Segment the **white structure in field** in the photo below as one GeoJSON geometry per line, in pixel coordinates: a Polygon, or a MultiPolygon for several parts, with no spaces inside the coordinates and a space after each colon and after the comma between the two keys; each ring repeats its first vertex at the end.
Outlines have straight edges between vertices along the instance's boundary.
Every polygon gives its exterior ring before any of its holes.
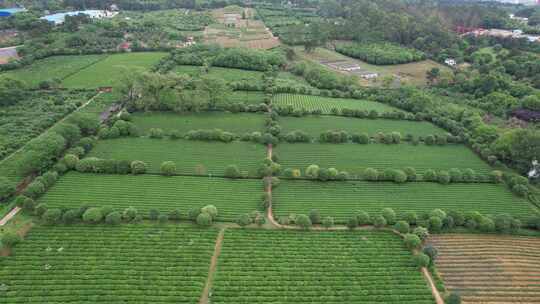
{"type": "Polygon", "coordinates": [[[532,179],[535,178],[539,178],[540,176],[540,168],[539,164],[537,160],[533,160],[532,162],[533,168],[529,171],[528,176],[528,177],[532,179]]]}
{"type": "Polygon", "coordinates": [[[360,77],[364,79],[374,79],[378,77],[378,73],[374,73],[369,72],[361,74],[360,73],[360,77]]]}
{"type": "Polygon", "coordinates": [[[446,60],[444,61],[446,65],[454,67],[452,66],[456,66],[457,63],[456,63],[455,59],[450,58],[446,58],[448,59],[444,59],[446,60]]]}

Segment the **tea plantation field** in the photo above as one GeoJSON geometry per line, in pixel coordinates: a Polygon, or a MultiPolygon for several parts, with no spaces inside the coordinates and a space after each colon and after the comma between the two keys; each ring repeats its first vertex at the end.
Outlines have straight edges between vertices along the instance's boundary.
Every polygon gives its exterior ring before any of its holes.
{"type": "Polygon", "coordinates": [[[174,225],[153,226],[141,224],[113,227],[101,226],[35,227],[26,238],[25,242],[18,245],[14,250],[13,255],[0,261],[0,278],[6,289],[2,294],[1,303],[124,303],[133,301],[151,303],[197,303],[205,283],[217,233],[214,229],[201,230],[174,225]]]}
{"type": "Polygon", "coordinates": [[[371,101],[339,98],[334,98],[319,96],[288,94],[278,94],[272,99],[273,106],[278,107],[284,107],[291,106],[295,109],[302,109],[311,111],[321,109],[323,114],[331,113],[332,108],[341,109],[350,109],[365,110],[369,111],[374,110],[380,113],[389,112],[396,112],[401,110],[386,105],[384,104],[371,101]]]}
{"type": "Polygon", "coordinates": [[[408,143],[398,144],[337,144],[317,143],[299,144],[301,143],[289,144],[284,143],[277,146],[274,150],[284,168],[296,168],[304,170],[311,164],[316,164],[322,167],[333,167],[354,174],[359,174],[366,168],[372,168],[383,170],[387,168],[400,169],[407,167],[414,167],[418,173],[422,173],[429,169],[440,170],[448,170],[452,168],[466,169],[471,168],[478,173],[488,174],[492,169],[470,150],[462,145],[429,146],[422,144],[416,146],[408,143]]]}
{"type": "Polygon", "coordinates": [[[105,86],[118,86],[127,73],[134,69],[141,70],[148,70],[167,54],[159,52],[149,52],[145,53],[136,53],[114,54],[109,56],[105,59],[78,72],[65,79],[62,86],[69,88],[95,88],[105,86]]]}
{"type": "Polygon", "coordinates": [[[387,133],[394,132],[400,132],[403,137],[410,134],[416,137],[439,134],[442,135],[448,133],[428,122],[422,121],[423,122],[402,120],[374,119],[363,119],[334,116],[306,116],[304,117],[280,117],[278,122],[283,129],[283,134],[296,130],[301,130],[316,138],[322,133],[329,130],[344,130],[351,134],[357,134],[366,133],[371,136],[375,135],[379,132],[387,133]]]}
{"type": "Polygon", "coordinates": [[[180,114],[165,112],[159,112],[157,113],[136,113],[132,115],[134,123],[142,134],[147,134],[151,128],[160,128],[166,131],[176,130],[185,133],[191,130],[204,129],[221,129],[225,131],[236,133],[240,135],[246,132],[263,131],[264,125],[264,115],[260,114],[244,113],[235,114],[216,112],[205,112],[197,114],[180,114]]]}
{"type": "Polygon", "coordinates": [[[168,177],[153,175],[100,175],[71,172],[59,180],[38,202],[45,203],[51,208],[76,208],[84,205],[98,207],[109,206],[117,210],[122,210],[131,206],[146,215],[151,208],[167,213],[178,208],[186,219],[189,209],[203,207],[210,204],[215,205],[219,211],[218,220],[223,221],[234,221],[238,215],[248,213],[257,209],[264,186],[260,180],[232,180],[220,178],[192,177],[168,177]]]}
{"type": "Polygon", "coordinates": [[[160,173],[160,164],[165,161],[174,161],[177,166],[177,173],[219,176],[223,175],[225,168],[229,165],[236,165],[249,176],[256,177],[256,172],[266,155],[266,146],[251,142],[236,142],[228,143],[182,140],[157,139],[145,138],[121,138],[101,141],[89,155],[105,159],[128,160],[141,160],[148,164],[148,172],[155,173],[160,173]]]}
{"type": "Polygon", "coordinates": [[[466,212],[477,211],[487,215],[495,215],[507,213],[523,219],[530,215],[534,208],[529,202],[514,195],[502,185],[492,184],[455,184],[443,185],[435,183],[419,182],[400,185],[388,182],[319,182],[298,180],[296,181],[283,181],[273,192],[273,211],[276,216],[285,216],[291,214],[308,214],[310,210],[315,209],[319,210],[322,216],[334,216],[338,222],[343,223],[358,211],[365,211],[373,215],[378,215],[383,208],[393,208],[399,216],[404,216],[406,212],[428,212],[437,208],[448,211],[457,211],[466,212]]]}
{"type": "Polygon", "coordinates": [[[210,302],[225,304],[248,303],[336,303],[414,303],[419,304],[435,302],[420,272],[410,263],[410,253],[405,249],[399,236],[386,232],[319,232],[248,230],[226,230],[214,282],[210,302]]]}

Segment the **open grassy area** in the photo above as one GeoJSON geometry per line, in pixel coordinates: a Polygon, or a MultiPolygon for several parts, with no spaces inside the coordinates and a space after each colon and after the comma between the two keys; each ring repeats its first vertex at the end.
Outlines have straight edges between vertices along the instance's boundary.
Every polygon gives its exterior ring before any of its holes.
{"type": "Polygon", "coordinates": [[[495,215],[505,213],[524,219],[537,209],[525,199],[519,198],[506,189],[503,185],[491,184],[457,184],[443,185],[435,183],[419,182],[400,185],[388,182],[326,182],[304,181],[283,181],[273,192],[273,211],[276,216],[285,216],[291,214],[308,214],[311,209],[318,209],[322,216],[333,216],[339,222],[343,223],[358,211],[365,211],[377,216],[383,208],[393,208],[399,216],[403,216],[407,212],[413,211],[418,213],[430,211],[437,208],[447,211],[459,211],[463,212],[478,211],[486,215],[495,215]]]}
{"type": "Polygon", "coordinates": [[[134,299],[148,303],[197,303],[205,283],[217,233],[213,228],[204,230],[184,227],[177,225],[147,225],[143,224],[127,225],[115,227],[78,225],[74,227],[36,227],[32,229],[24,242],[16,246],[11,257],[4,257],[0,262],[0,277],[6,289],[2,291],[2,303],[121,303],[130,302],[134,299]]]}
{"type": "Polygon", "coordinates": [[[366,133],[371,136],[379,132],[387,133],[396,131],[401,133],[403,137],[408,134],[412,134],[416,137],[437,134],[443,135],[447,133],[445,130],[439,128],[428,122],[422,121],[423,122],[400,120],[376,119],[363,119],[333,116],[315,116],[293,117],[280,117],[278,121],[283,130],[283,134],[296,130],[301,130],[316,138],[322,133],[329,130],[344,130],[351,134],[357,134],[366,133]]]}
{"type": "Polygon", "coordinates": [[[404,247],[400,237],[388,232],[314,232],[308,233],[300,231],[269,231],[253,230],[227,230],[220,255],[211,298],[212,303],[234,304],[241,303],[333,303],[414,303],[421,304],[434,303],[432,295],[420,273],[411,263],[411,253],[404,247]]]}
{"type": "Polygon", "coordinates": [[[147,134],[151,128],[160,128],[166,131],[178,130],[184,133],[191,130],[204,129],[221,129],[225,131],[241,134],[246,132],[263,131],[264,127],[264,115],[260,114],[242,113],[236,114],[217,112],[205,112],[193,114],[179,114],[168,112],[158,112],[154,113],[136,113],[132,115],[135,124],[143,134],[147,134]]]}
{"type": "Polygon", "coordinates": [[[120,138],[100,141],[96,147],[92,150],[90,156],[108,159],[127,160],[141,160],[148,164],[148,171],[152,173],[159,173],[161,163],[165,161],[174,161],[177,166],[177,173],[219,176],[223,175],[225,168],[229,165],[237,165],[241,171],[255,178],[257,169],[266,155],[266,146],[251,142],[234,142],[230,143],[161,139],[139,138],[120,138]]]}
{"type": "Polygon", "coordinates": [[[133,70],[148,70],[162,58],[167,53],[157,52],[148,52],[146,53],[136,53],[114,54],[109,56],[105,59],[95,64],[90,66],[67,78],[63,82],[63,86],[70,88],[92,88],[112,86],[118,86],[122,81],[126,74],[133,70]]]}
{"type": "Polygon", "coordinates": [[[100,207],[109,206],[117,210],[122,210],[131,206],[136,208],[145,215],[152,208],[166,213],[179,208],[185,220],[189,209],[203,207],[211,204],[216,206],[219,212],[218,221],[234,221],[238,215],[251,212],[258,208],[263,186],[261,180],[234,180],[219,178],[195,177],[168,177],[152,175],[99,175],[71,172],[60,179],[38,202],[45,203],[51,208],[76,208],[84,205],[100,207]]]}
{"type": "Polygon", "coordinates": [[[32,64],[23,68],[3,73],[0,74],[0,77],[5,76],[16,78],[25,82],[32,87],[36,87],[43,81],[55,79],[62,80],[67,77],[99,61],[104,59],[106,55],[74,55],[70,56],[56,56],[36,61],[32,64]]]}
{"type": "Polygon", "coordinates": [[[310,111],[317,110],[321,110],[323,114],[329,114],[334,107],[339,110],[344,109],[366,110],[369,111],[374,110],[380,113],[389,112],[397,112],[402,110],[380,103],[371,101],[363,100],[336,98],[309,95],[289,94],[278,94],[274,96],[272,103],[276,107],[284,107],[291,106],[295,109],[302,109],[310,111]]]}
{"type": "Polygon", "coordinates": [[[540,238],[536,237],[454,234],[445,234],[443,235],[434,235],[429,238],[429,243],[438,250],[438,257],[436,261],[436,266],[443,279],[448,290],[460,294],[464,303],[478,304],[483,303],[505,303],[509,304],[522,303],[536,303],[540,297],[540,254],[537,250],[540,246],[540,238]]]}
{"type": "Polygon", "coordinates": [[[359,174],[366,168],[372,168],[383,170],[388,168],[401,169],[408,167],[414,167],[418,173],[422,173],[429,169],[440,170],[448,170],[452,168],[466,169],[470,168],[479,173],[487,174],[491,171],[490,167],[464,145],[451,144],[443,146],[414,145],[406,143],[396,145],[378,144],[337,144],[315,143],[305,144],[301,143],[289,144],[284,143],[277,146],[274,150],[282,167],[304,169],[313,163],[323,167],[333,167],[354,174],[359,174]]]}

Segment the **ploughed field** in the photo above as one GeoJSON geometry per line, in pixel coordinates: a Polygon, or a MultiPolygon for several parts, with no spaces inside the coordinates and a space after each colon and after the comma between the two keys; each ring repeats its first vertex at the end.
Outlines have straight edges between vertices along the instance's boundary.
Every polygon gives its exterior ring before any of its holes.
{"type": "Polygon", "coordinates": [[[134,207],[145,216],[153,208],[166,213],[179,208],[183,218],[187,220],[187,214],[190,209],[203,207],[207,205],[215,205],[219,212],[217,221],[234,221],[239,215],[257,210],[263,191],[263,182],[257,179],[241,180],[235,180],[220,178],[177,176],[168,177],[155,175],[113,175],[70,172],[64,176],[43,196],[39,199],[39,203],[46,203],[49,208],[77,208],[82,206],[99,207],[109,206],[118,211],[130,207],[134,207]]]}
{"type": "Polygon", "coordinates": [[[132,161],[137,160],[144,161],[148,166],[147,172],[154,173],[160,173],[160,164],[165,161],[173,161],[177,167],[177,174],[190,174],[210,176],[223,176],[225,168],[229,165],[236,165],[245,176],[257,177],[257,169],[266,155],[266,148],[262,145],[257,143],[236,141],[231,143],[213,142],[185,140],[155,139],[143,137],[123,138],[100,141],[98,145],[88,155],[105,159],[126,160],[132,161]]]}
{"type": "Polygon", "coordinates": [[[540,238],[530,237],[491,235],[444,234],[431,236],[429,242],[438,249],[438,257],[436,261],[436,266],[445,283],[445,287],[452,292],[457,292],[461,294],[463,302],[467,304],[482,303],[540,303],[540,238]]]}
{"type": "Polygon", "coordinates": [[[265,116],[261,114],[245,113],[240,113],[236,114],[219,112],[206,112],[194,114],[180,114],[165,112],[159,112],[155,113],[136,113],[132,116],[132,120],[140,132],[144,135],[149,133],[150,129],[155,128],[160,128],[167,132],[175,130],[185,133],[192,130],[207,129],[220,129],[224,131],[235,133],[239,135],[244,133],[257,131],[262,132],[264,128],[264,120],[265,116]]]}
{"type": "Polygon", "coordinates": [[[278,122],[283,129],[283,134],[296,130],[301,130],[314,137],[318,138],[320,134],[329,130],[342,130],[346,131],[350,134],[360,134],[365,133],[372,137],[380,132],[385,133],[398,132],[404,137],[409,134],[415,137],[433,135],[446,135],[446,131],[435,126],[429,122],[421,121],[393,120],[387,119],[363,119],[335,116],[306,116],[304,117],[280,117],[278,122]]]}
{"type": "Polygon", "coordinates": [[[411,254],[404,246],[400,237],[388,232],[365,231],[347,232],[318,232],[252,230],[226,230],[215,274],[210,302],[218,304],[257,303],[322,303],[326,304],[349,303],[416,303],[434,303],[434,300],[421,274],[411,263],[411,254]]]}
{"type": "Polygon", "coordinates": [[[342,171],[347,171],[354,175],[359,175],[367,168],[372,168],[380,170],[389,169],[402,169],[406,167],[414,167],[419,175],[429,169],[440,170],[448,170],[454,168],[464,169],[471,168],[477,173],[486,174],[493,170],[469,149],[463,145],[455,144],[448,144],[444,146],[429,146],[424,144],[414,145],[409,143],[395,144],[354,144],[310,143],[298,143],[290,144],[282,143],[277,146],[274,151],[277,155],[283,168],[294,168],[305,170],[310,164],[316,164],[322,167],[333,167],[342,171]]]}
{"type": "Polygon", "coordinates": [[[125,303],[130,302],[153,303],[197,303],[205,283],[217,233],[214,229],[194,229],[176,225],[166,225],[152,226],[141,224],[130,225],[124,224],[117,227],[77,225],[78,226],[34,227],[24,241],[13,249],[12,256],[0,260],[0,283],[5,284],[6,292],[2,291],[0,303],[125,303]]]}
{"type": "Polygon", "coordinates": [[[284,216],[291,214],[308,214],[310,210],[315,209],[319,210],[322,217],[331,216],[335,218],[336,222],[344,223],[357,211],[365,211],[372,215],[378,215],[383,208],[393,208],[400,219],[405,213],[414,211],[418,213],[427,212],[437,208],[447,211],[459,211],[463,212],[476,211],[486,215],[495,215],[507,213],[522,219],[527,218],[534,209],[533,205],[524,199],[516,196],[499,184],[454,184],[444,185],[428,182],[416,182],[404,184],[397,184],[390,182],[363,182],[358,181],[340,182],[323,182],[299,180],[285,180],[273,191],[273,210],[275,217],[284,216]]]}
{"type": "Polygon", "coordinates": [[[321,110],[323,114],[330,114],[333,108],[340,110],[344,109],[363,110],[369,111],[374,110],[380,113],[395,112],[399,112],[402,110],[380,103],[371,101],[340,98],[334,98],[319,96],[302,95],[294,94],[278,94],[273,98],[272,102],[275,107],[284,107],[291,106],[296,110],[304,109],[310,111],[317,110],[321,110]]]}

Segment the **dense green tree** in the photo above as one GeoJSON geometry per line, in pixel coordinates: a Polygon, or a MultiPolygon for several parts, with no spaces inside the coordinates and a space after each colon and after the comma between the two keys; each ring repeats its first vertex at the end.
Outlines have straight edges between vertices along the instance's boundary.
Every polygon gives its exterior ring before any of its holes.
{"type": "Polygon", "coordinates": [[[166,161],[161,164],[160,169],[161,174],[167,176],[171,176],[175,174],[176,174],[177,168],[175,163],[171,161],[166,161]]]}
{"type": "Polygon", "coordinates": [[[312,224],[311,220],[310,220],[309,216],[302,214],[297,215],[297,216],[295,221],[297,225],[303,229],[307,230],[311,228],[312,224]]]}
{"type": "Polygon", "coordinates": [[[419,268],[428,267],[430,263],[430,257],[423,253],[418,253],[413,256],[413,264],[417,267],[419,268]]]}
{"type": "Polygon", "coordinates": [[[416,234],[412,233],[413,234],[405,234],[404,239],[405,246],[409,249],[414,250],[412,249],[417,249],[421,244],[422,241],[421,240],[416,234]]]}

